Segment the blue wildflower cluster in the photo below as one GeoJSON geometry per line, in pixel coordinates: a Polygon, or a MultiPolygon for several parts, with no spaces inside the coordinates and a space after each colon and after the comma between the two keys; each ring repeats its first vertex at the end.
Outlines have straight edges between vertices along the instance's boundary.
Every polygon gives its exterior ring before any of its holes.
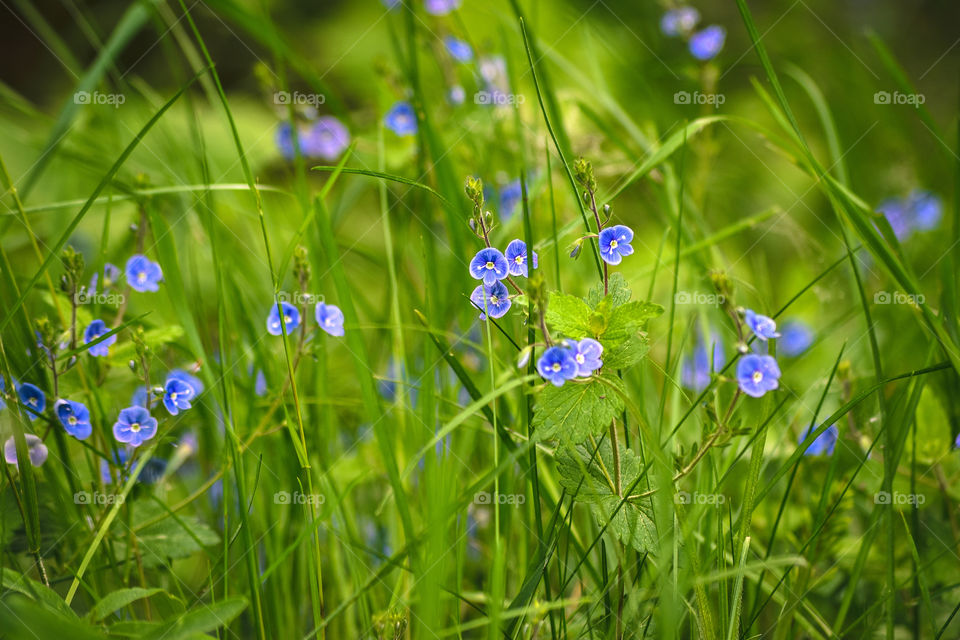
{"type": "Polygon", "coordinates": [[[661,19],[660,27],[664,35],[671,37],[679,37],[686,40],[691,55],[698,60],[703,61],[711,60],[719,54],[725,44],[726,30],[720,25],[710,25],[700,30],[696,30],[700,20],[700,14],[695,8],[688,6],[682,6],[666,11],[661,19]]]}
{"type": "Polygon", "coordinates": [[[283,157],[288,160],[292,160],[295,156],[295,142],[299,147],[300,153],[307,159],[317,158],[329,161],[336,160],[350,144],[350,134],[346,126],[339,120],[332,116],[321,116],[297,127],[295,138],[293,128],[289,122],[282,122],[277,131],[277,145],[283,157]]]}
{"type": "Polygon", "coordinates": [[[943,212],[942,202],[939,197],[928,191],[914,190],[905,197],[888,198],[877,206],[877,210],[885,216],[899,241],[907,240],[914,232],[928,231],[937,228],[941,220],[943,212]]]}
{"type": "Polygon", "coordinates": [[[603,347],[598,341],[590,338],[585,338],[578,341],[567,340],[562,346],[552,346],[545,351],[537,362],[538,373],[546,380],[555,386],[562,386],[566,381],[575,379],[588,377],[603,367],[602,357],[603,347]]]}
{"type": "MultiPolygon", "coordinates": [[[[281,301],[278,308],[277,304],[271,305],[268,312],[266,324],[268,333],[275,336],[286,334],[291,334],[301,325],[301,312],[293,303],[281,301]]],[[[342,337],[344,333],[344,316],[341,310],[335,305],[318,302],[315,305],[314,315],[317,323],[320,328],[331,336],[342,337]]]]}

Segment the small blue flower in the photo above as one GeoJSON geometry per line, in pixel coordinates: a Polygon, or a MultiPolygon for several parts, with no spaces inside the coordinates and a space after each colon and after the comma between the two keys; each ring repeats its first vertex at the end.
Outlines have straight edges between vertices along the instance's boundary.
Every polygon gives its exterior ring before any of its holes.
{"type": "MultiPolygon", "coordinates": [[[[6,390],[4,378],[0,377],[0,395],[5,394],[6,390]]],[[[4,399],[0,397],[0,410],[4,409],[6,406],[4,399]]]]}
{"type": "Polygon", "coordinates": [[[577,342],[570,341],[570,344],[576,364],[578,377],[588,377],[603,366],[601,358],[603,347],[598,341],[590,338],[584,338],[577,342]]]}
{"type": "Polygon", "coordinates": [[[261,397],[265,395],[267,391],[267,381],[264,372],[260,369],[258,369],[255,374],[254,392],[256,396],[261,397]]]}
{"type": "MultiPolygon", "coordinates": [[[[832,455],[834,451],[838,438],[838,429],[836,425],[831,425],[810,444],[803,454],[806,456],[832,455]]],[[[812,431],[816,431],[816,428],[808,428],[803,432],[799,438],[798,443],[802,445],[812,431]]]]}
{"type": "Polygon", "coordinates": [[[425,9],[428,14],[439,16],[445,15],[458,8],[459,8],[461,0],[425,0],[425,9]]]}
{"type": "MultiPolygon", "coordinates": [[[[28,450],[28,454],[32,466],[39,467],[44,463],[48,455],[48,451],[42,440],[38,436],[31,434],[24,434],[28,450]]],[[[4,455],[5,461],[9,464],[17,465],[17,458],[15,441],[13,435],[4,443],[4,455]]]]}
{"type": "Polygon", "coordinates": [[[522,187],[520,179],[517,179],[508,183],[501,188],[499,192],[499,207],[500,217],[505,221],[511,219],[516,209],[522,198],[522,187]]]}
{"type": "Polygon", "coordinates": [[[793,320],[784,323],[781,329],[781,336],[778,342],[778,348],[779,352],[788,357],[794,357],[799,355],[806,351],[813,344],[814,334],[812,330],[805,324],[799,321],[793,320]]]}
{"type": "Polygon", "coordinates": [[[711,380],[711,371],[722,369],[725,363],[722,340],[718,334],[711,334],[710,342],[713,346],[713,359],[712,364],[708,347],[701,338],[694,348],[693,354],[684,360],[681,366],[681,379],[683,386],[698,392],[707,387],[711,380]]]}
{"type": "Polygon", "coordinates": [[[128,444],[133,447],[137,447],[154,437],[157,431],[157,420],[151,416],[144,407],[133,406],[121,410],[117,421],[113,427],[113,435],[118,442],[128,444]]]}
{"type": "Polygon", "coordinates": [[[906,203],[911,215],[914,228],[921,231],[931,230],[937,227],[942,216],[942,204],[939,198],[934,194],[928,191],[914,190],[908,195],[906,203]]]}
{"type": "Polygon", "coordinates": [[[451,56],[457,61],[466,63],[472,61],[473,57],[473,52],[471,46],[465,41],[459,39],[451,35],[444,37],[444,45],[451,56]]]}
{"type": "MultiPolygon", "coordinates": [[[[95,341],[101,336],[109,332],[110,330],[102,319],[96,319],[91,322],[84,331],[84,344],[88,344],[95,341]]],[[[91,356],[105,357],[109,355],[109,347],[117,341],[117,335],[115,334],[88,348],[88,351],[91,356]]]]}
{"type": "Polygon", "coordinates": [[[456,106],[462,105],[465,101],[466,95],[464,88],[460,85],[452,85],[447,92],[447,98],[450,104],[456,106]]]}
{"type": "Polygon", "coordinates": [[[537,362],[537,369],[541,376],[557,387],[562,386],[566,381],[577,377],[578,366],[573,350],[565,347],[555,346],[546,350],[537,362]]]}
{"type": "Polygon", "coordinates": [[[418,124],[416,114],[411,104],[404,101],[396,103],[387,113],[384,118],[385,125],[399,136],[412,136],[416,134],[418,130],[418,124]]]}
{"type": "Polygon", "coordinates": [[[136,388],[132,396],[131,405],[134,406],[146,407],[147,399],[147,391],[145,386],[141,385],[136,388]]]}
{"type": "MultiPolygon", "coordinates": [[[[524,241],[516,239],[509,243],[505,251],[505,255],[508,265],[508,271],[509,275],[528,277],[527,247],[524,241]]],[[[538,265],[538,255],[533,251],[532,263],[535,270],[538,265]]]]}
{"type": "Polygon", "coordinates": [[[480,319],[484,320],[486,314],[495,319],[504,316],[508,311],[513,303],[510,299],[508,290],[502,282],[497,281],[492,286],[488,287],[482,284],[477,287],[472,293],[470,297],[471,302],[481,311],[480,319]]]}
{"type": "Polygon", "coordinates": [[[55,411],[60,422],[66,431],[71,435],[80,440],[84,440],[90,436],[92,432],[89,411],[85,405],[79,402],[64,400],[59,400],[55,406],[55,411]]]}
{"type": "Polygon", "coordinates": [[[292,160],[295,156],[295,152],[293,138],[293,128],[289,122],[281,122],[277,129],[276,140],[277,146],[282,156],[287,160],[292,160]]]}
{"type": "Polygon", "coordinates": [[[766,392],[778,389],[781,372],[774,358],[768,355],[749,354],[739,360],[737,368],[737,378],[741,391],[750,396],[757,398],[762,397],[766,392]]]}
{"type": "Polygon", "coordinates": [[[715,57],[722,49],[725,43],[726,31],[722,26],[716,25],[711,25],[693,35],[689,41],[689,49],[692,55],[697,59],[703,61],[709,60],[715,57]]]}
{"type": "Polygon", "coordinates": [[[622,257],[630,256],[634,251],[630,243],[634,237],[634,233],[630,228],[623,225],[616,225],[602,230],[599,235],[599,242],[601,258],[610,265],[618,265],[622,261],[622,257]]]}
{"type": "Polygon", "coordinates": [[[267,327],[268,333],[275,336],[283,334],[283,327],[285,324],[286,332],[289,336],[300,324],[300,311],[293,305],[286,302],[280,302],[283,312],[283,320],[281,325],[281,318],[280,313],[276,304],[271,305],[268,315],[267,322],[267,327]]]}
{"type": "Polygon", "coordinates": [[[171,415],[177,415],[180,410],[186,410],[191,408],[190,400],[194,397],[195,392],[193,387],[181,379],[168,377],[164,385],[163,404],[171,415]]]}
{"type": "Polygon", "coordinates": [[[126,264],[125,272],[128,283],[133,289],[139,292],[156,292],[159,288],[159,284],[163,278],[162,270],[159,264],[150,260],[142,255],[138,254],[131,257],[126,264]]]}
{"type": "MultiPolygon", "coordinates": [[[[104,276],[104,290],[106,290],[118,281],[121,275],[120,268],[111,263],[105,263],[103,268],[104,276]]],[[[94,272],[88,288],[90,294],[95,295],[98,291],[99,272],[94,272]]]]}
{"type": "Polygon", "coordinates": [[[885,216],[895,235],[901,241],[906,239],[912,231],[912,227],[908,210],[903,200],[899,198],[888,198],[880,203],[877,207],[877,211],[881,213],[885,216]]]}
{"type": "Polygon", "coordinates": [[[747,309],[745,312],[745,319],[746,323],[756,336],[758,338],[765,341],[772,338],[779,338],[780,334],[776,332],[776,324],[774,320],[769,317],[755,313],[753,310],[747,309]]]}
{"type": "Polygon", "coordinates": [[[661,30],[665,35],[673,37],[688,34],[695,28],[700,18],[699,12],[693,7],[685,6],[669,10],[662,16],[660,24],[661,30]]]}
{"type": "Polygon", "coordinates": [[[318,157],[330,161],[335,160],[350,144],[350,134],[346,127],[336,118],[332,116],[324,116],[319,118],[310,126],[302,137],[301,148],[303,154],[307,157],[318,157]]]}
{"type": "Polygon", "coordinates": [[[489,287],[498,281],[507,277],[509,272],[509,266],[507,260],[501,252],[497,249],[488,247],[480,250],[472,260],[469,266],[469,270],[472,277],[483,281],[483,283],[489,287]]]}
{"type": "Polygon", "coordinates": [[[167,375],[167,380],[174,379],[178,379],[192,387],[194,398],[204,392],[205,387],[202,381],[197,377],[181,369],[173,369],[167,375]]]}
{"type": "Polygon", "coordinates": [[[45,409],[45,396],[44,392],[34,385],[29,383],[23,383],[19,385],[18,393],[20,401],[27,410],[26,412],[30,420],[35,420],[38,414],[42,414],[45,409]]]}
{"type": "Polygon", "coordinates": [[[340,337],[344,336],[344,313],[335,305],[318,302],[315,309],[315,317],[317,322],[321,329],[330,335],[340,337]]]}

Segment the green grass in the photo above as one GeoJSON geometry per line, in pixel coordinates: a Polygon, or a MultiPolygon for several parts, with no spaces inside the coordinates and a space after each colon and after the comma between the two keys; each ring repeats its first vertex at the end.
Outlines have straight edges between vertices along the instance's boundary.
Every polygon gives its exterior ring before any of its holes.
{"type": "Polygon", "coordinates": [[[0,636],[14,638],[547,638],[950,638],[960,634],[958,477],[960,337],[957,276],[960,219],[956,95],[943,89],[955,64],[948,17],[915,16],[902,6],[852,18],[830,3],[705,3],[700,13],[728,29],[725,49],[705,64],[658,30],[664,5],[499,0],[432,17],[419,1],[389,12],[380,3],[134,2],[117,14],[67,0],[73,22],[18,1],[10,8],[40,53],[63,61],[59,73],[0,79],[0,186],[0,375],[5,380],[0,436],[25,461],[31,434],[41,437],[49,455],[42,466],[7,464],[0,478],[0,636]],[[139,384],[161,385],[172,368],[192,371],[206,389],[176,416],[155,405],[159,433],[122,462],[112,426],[139,384]],[[508,283],[513,305],[504,317],[479,321],[468,264],[487,239],[500,249],[517,237],[538,251],[538,267],[508,283]],[[756,399],[739,391],[736,371],[746,354],[765,347],[742,321],[743,308],[810,327],[814,341],[799,354],[779,339],[765,346],[783,371],[778,389],[756,399]],[[312,118],[299,104],[274,101],[280,91],[325,97],[317,111],[341,119],[352,139],[335,158],[317,158],[300,138],[286,160],[277,149],[277,128],[312,118]],[[598,338],[610,367],[555,388],[537,373],[548,342],[598,338]],[[77,289],[137,252],[160,263],[165,277],[156,293],[136,292],[121,278],[101,301],[75,302],[77,289]],[[900,237],[876,204],[918,187],[940,195],[944,213],[936,228],[900,237]],[[478,57],[502,56],[507,107],[476,104],[480,63],[457,64],[440,41],[450,33],[470,43],[478,57]],[[632,228],[634,253],[615,266],[602,261],[595,235],[612,223],[632,228]],[[90,411],[93,435],[81,442],[67,433],[54,412],[57,397],[82,402],[90,411]],[[398,137],[382,117],[401,98],[417,111],[417,134],[398,137]],[[270,336],[265,319],[285,299],[299,307],[301,326],[270,336]],[[91,357],[82,332],[95,317],[107,321],[110,357],[91,357]],[[343,338],[317,329],[313,304],[320,299],[344,312],[343,338]],[[48,406],[34,421],[11,387],[14,379],[41,387],[48,406]],[[876,91],[927,96],[916,106],[875,103],[876,91]],[[725,96],[720,107],[677,102],[682,91],[725,96]],[[828,431],[839,434],[832,455],[804,455],[828,431]],[[76,92],[124,97],[120,105],[77,102],[76,92]],[[514,179],[521,185],[512,213],[497,196],[514,179]],[[454,81],[465,86],[465,104],[450,105],[445,92],[454,81]],[[702,380],[690,380],[691,360],[699,351],[702,380]],[[470,196],[474,176],[489,190],[470,196]]]}

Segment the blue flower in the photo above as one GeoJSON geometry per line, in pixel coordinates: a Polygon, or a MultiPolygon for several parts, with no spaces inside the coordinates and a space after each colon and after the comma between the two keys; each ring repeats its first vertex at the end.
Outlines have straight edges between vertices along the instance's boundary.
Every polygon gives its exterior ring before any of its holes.
{"type": "Polygon", "coordinates": [[[411,104],[404,101],[396,103],[387,113],[384,118],[385,125],[399,136],[412,136],[416,134],[418,130],[418,124],[416,114],[411,104]]]}
{"type": "Polygon", "coordinates": [[[904,202],[899,198],[888,198],[880,203],[876,209],[885,216],[895,235],[901,241],[906,239],[910,234],[912,230],[907,208],[904,202]]]}
{"type": "Polygon", "coordinates": [[[713,357],[712,364],[707,344],[701,339],[694,348],[693,354],[684,360],[681,366],[681,380],[684,387],[700,392],[710,384],[712,370],[718,370],[723,367],[725,362],[723,350],[723,343],[719,335],[711,334],[711,342],[713,349],[713,357]]]}
{"type": "Polygon", "coordinates": [[[59,400],[55,406],[55,411],[60,422],[66,431],[71,435],[80,440],[84,440],[90,436],[92,432],[89,410],[85,405],[79,402],[64,400],[59,400]]]}
{"type": "Polygon", "coordinates": [[[147,399],[147,391],[145,386],[141,385],[136,388],[132,396],[131,401],[131,405],[134,406],[146,407],[147,399]]]}
{"type": "Polygon", "coordinates": [[[590,338],[585,338],[577,342],[570,340],[570,345],[577,368],[577,377],[589,377],[596,370],[600,369],[603,365],[601,358],[603,347],[598,341],[590,338]]]}
{"type": "MultiPolygon", "coordinates": [[[[295,156],[295,152],[293,140],[293,128],[289,122],[281,122],[277,129],[276,142],[278,148],[282,156],[288,160],[292,160],[295,156]]],[[[302,140],[300,143],[302,149],[302,140]]]]}
{"type": "MultiPolygon", "coordinates": [[[[44,463],[48,455],[48,451],[42,440],[38,436],[31,434],[24,434],[28,450],[28,454],[32,466],[39,467],[44,463]]],[[[8,464],[17,465],[17,458],[15,441],[13,435],[4,443],[4,458],[8,464]]]]}
{"type": "Polygon", "coordinates": [[[558,346],[554,346],[546,350],[537,362],[537,369],[541,376],[557,387],[561,386],[568,380],[577,377],[578,366],[572,349],[558,346]]]}
{"type": "Polygon", "coordinates": [[[630,228],[623,225],[616,225],[602,230],[599,235],[599,242],[601,258],[610,265],[619,265],[623,257],[631,255],[634,251],[630,243],[634,236],[633,232],[630,228]]]}
{"type": "Polygon", "coordinates": [[[45,409],[45,396],[44,392],[34,385],[29,383],[23,383],[19,385],[18,393],[20,401],[27,410],[26,412],[30,420],[35,420],[38,414],[42,414],[45,409]]]}
{"type": "Polygon", "coordinates": [[[464,88],[460,85],[452,85],[447,92],[447,98],[450,103],[455,106],[461,105],[465,102],[466,94],[464,88]]]}
{"type": "MultiPolygon", "coordinates": [[[[527,247],[524,241],[516,239],[509,243],[505,251],[505,255],[508,265],[508,273],[511,275],[528,277],[527,247]]],[[[535,269],[537,268],[538,262],[537,252],[533,252],[532,262],[535,269]]]]}
{"type": "Polygon", "coordinates": [[[331,161],[336,159],[350,143],[350,134],[346,127],[336,118],[332,116],[324,116],[317,119],[308,131],[305,137],[305,147],[310,157],[314,156],[331,161]]]}
{"type": "Polygon", "coordinates": [[[256,396],[261,397],[265,395],[267,391],[267,381],[264,372],[260,369],[258,369],[255,374],[254,392],[256,396]]]}
{"type": "Polygon", "coordinates": [[[205,387],[202,381],[197,377],[181,369],[173,369],[167,375],[167,380],[174,379],[180,380],[193,388],[193,398],[199,395],[204,391],[205,387]]]}
{"type": "Polygon", "coordinates": [[[344,313],[335,305],[318,302],[315,309],[315,318],[321,329],[330,335],[340,337],[344,335],[344,313]]]}
{"type": "Polygon", "coordinates": [[[522,187],[520,179],[517,179],[508,183],[501,188],[499,194],[499,208],[500,216],[504,221],[508,221],[513,215],[522,198],[522,187]]]}
{"type": "Polygon", "coordinates": [[[794,357],[799,355],[806,351],[812,345],[814,338],[814,333],[807,325],[799,321],[789,321],[784,323],[781,329],[781,336],[778,342],[778,346],[779,352],[789,357],[794,357]]]}
{"type": "MultiPolygon", "coordinates": [[[[103,268],[104,276],[104,291],[119,280],[121,273],[120,268],[111,263],[105,263],[103,268]]],[[[89,293],[93,295],[97,294],[98,288],[99,272],[94,272],[89,285],[89,293]]]]}
{"type": "MultiPolygon", "coordinates": [[[[289,336],[300,324],[300,311],[293,305],[286,302],[280,302],[283,312],[283,323],[289,336]]],[[[280,313],[276,304],[272,304],[270,308],[267,320],[267,331],[272,335],[283,335],[283,330],[280,313]]]]}
{"type": "Polygon", "coordinates": [[[458,8],[459,8],[461,0],[425,0],[425,9],[428,14],[439,16],[445,15],[458,8]]]}
{"type": "MultiPolygon", "coordinates": [[[[128,447],[122,447],[117,449],[112,458],[114,466],[123,467],[129,458],[132,448],[128,447]]],[[[104,484],[111,484],[113,481],[110,471],[110,463],[105,459],[101,459],[100,464],[100,473],[104,484]]]]}
{"type": "MultiPolygon", "coordinates": [[[[97,319],[91,322],[84,331],[84,344],[88,344],[95,341],[101,336],[110,331],[103,320],[97,319]]],[[[117,335],[115,334],[88,348],[89,355],[96,356],[105,357],[109,355],[109,347],[117,341],[117,335]]]]}
{"type": "MultiPolygon", "coordinates": [[[[838,438],[838,429],[836,425],[831,425],[810,444],[803,454],[807,456],[832,455],[838,438]]],[[[802,445],[812,431],[817,429],[812,427],[805,430],[799,438],[798,443],[802,445]]]]}
{"type": "Polygon", "coordinates": [[[163,404],[171,415],[177,415],[180,410],[186,410],[191,408],[190,400],[194,397],[195,391],[193,387],[181,379],[168,377],[164,385],[163,404]]]}
{"type": "Polygon", "coordinates": [[[909,195],[906,202],[915,229],[922,231],[930,230],[937,227],[942,216],[942,204],[939,198],[934,194],[928,191],[914,190],[909,195]]]}
{"type": "Polygon", "coordinates": [[[481,311],[480,320],[486,319],[485,314],[495,319],[504,316],[508,311],[512,303],[510,299],[508,290],[502,282],[496,281],[492,286],[480,285],[473,291],[470,297],[471,302],[481,311]]]}
{"type": "Polygon", "coordinates": [[[480,250],[472,260],[469,266],[469,270],[472,277],[483,281],[483,283],[489,287],[498,281],[507,277],[509,272],[509,266],[507,260],[501,252],[497,249],[488,247],[480,250]]]}
{"type": "Polygon", "coordinates": [[[154,437],[157,431],[157,420],[151,416],[147,410],[142,407],[134,406],[121,410],[117,421],[113,427],[113,435],[118,442],[128,444],[133,447],[137,447],[154,437]]]}
{"type": "Polygon", "coordinates": [[[471,46],[465,41],[459,39],[451,35],[444,37],[444,44],[447,50],[454,59],[460,62],[470,62],[473,58],[473,52],[471,46]]]}
{"type": "Polygon", "coordinates": [[[765,341],[772,338],[780,337],[780,334],[776,332],[776,324],[774,320],[769,317],[755,313],[753,310],[747,309],[745,312],[745,319],[746,323],[756,336],[758,338],[765,341]]]}
{"type": "Polygon", "coordinates": [[[711,25],[693,35],[689,41],[689,49],[692,55],[697,59],[703,61],[709,60],[715,57],[723,48],[725,41],[726,31],[722,26],[716,25],[711,25]]]}
{"type": "Polygon", "coordinates": [[[693,7],[684,6],[678,8],[669,10],[662,16],[660,24],[661,30],[665,35],[673,37],[674,36],[684,35],[692,31],[700,20],[700,13],[693,7]]]}
{"type": "Polygon", "coordinates": [[[758,398],[763,396],[768,391],[778,389],[781,372],[774,358],[768,355],[749,354],[739,360],[737,368],[737,377],[740,389],[749,396],[758,398]]]}
{"type": "Polygon", "coordinates": [[[127,261],[125,271],[128,284],[135,290],[139,292],[156,292],[159,288],[159,284],[163,278],[162,270],[159,264],[152,261],[142,255],[138,254],[133,256],[127,261]]]}
{"type": "MultiPolygon", "coordinates": [[[[4,379],[0,376],[0,396],[6,393],[5,383],[4,379]]],[[[0,397],[0,409],[6,408],[6,403],[2,397],[0,397]]]]}

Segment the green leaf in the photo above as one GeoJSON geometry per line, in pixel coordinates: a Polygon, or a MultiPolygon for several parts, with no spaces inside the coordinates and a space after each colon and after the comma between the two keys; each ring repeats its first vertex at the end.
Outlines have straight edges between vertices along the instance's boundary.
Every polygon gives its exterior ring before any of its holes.
{"type": "MultiPolygon", "coordinates": [[[[220,542],[219,535],[207,525],[190,516],[178,516],[179,522],[173,518],[165,518],[137,532],[137,543],[145,567],[151,567],[165,564],[168,558],[175,559],[188,557],[220,542]]],[[[146,522],[166,513],[152,503],[137,506],[135,523],[146,522]]],[[[122,550],[125,546],[125,539],[119,539],[116,544],[122,550]]]]}
{"type": "Polygon", "coordinates": [[[8,568],[1,568],[2,581],[0,583],[0,589],[3,593],[16,592],[24,595],[67,617],[76,619],[77,615],[64,601],[61,596],[48,587],[8,568]]]}
{"type": "MultiPolygon", "coordinates": [[[[631,299],[632,293],[625,279],[621,273],[615,272],[609,276],[608,283],[608,292],[606,297],[610,299],[611,308],[615,308],[627,303],[631,299]]],[[[605,297],[603,283],[601,282],[593,286],[590,290],[587,296],[586,301],[591,307],[596,308],[599,303],[605,297]]]]}
{"type": "MultiPolygon", "coordinates": [[[[614,486],[614,464],[610,440],[604,440],[588,468],[594,447],[589,445],[579,445],[572,449],[567,447],[557,455],[559,478],[561,485],[581,502],[589,505],[600,526],[608,525],[608,530],[622,542],[641,552],[655,549],[657,542],[655,526],[650,516],[652,506],[649,497],[637,498],[623,502],[622,498],[616,494],[614,486]]],[[[632,450],[620,446],[621,485],[623,493],[639,494],[648,488],[643,481],[637,482],[642,470],[642,464],[632,450]]]]}
{"type": "Polygon", "coordinates": [[[620,343],[604,351],[602,358],[605,367],[612,370],[622,369],[626,369],[634,365],[641,360],[646,355],[649,350],[649,345],[648,340],[645,334],[638,334],[638,335],[620,343]]]}
{"type": "Polygon", "coordinates": [[[19,593],[10,593],[0,600],[0,628],[4,639],[17,640],[31,640],[55,638],[69,638],[73,640],[105,640],[106,636],[86,623],[81,621],[74,615],[68,617],[58,608],[50,608],[45,601],[35,601],[19,593]]]}
{"type": "Polygon", "coordinates": [[[87,615],[87,619],[92,622],[100,621],[115,612],[126,607],[135,601],[151,597],[158,594],[167,594],[162,588],[125,588],[111,592],[97,602],[87,615]]]}
{"type": "Polygon", "coordinates": [[[151,633],[141,636],[146,640],[181,640],[194,637],[200,634],[208,633],[227,625],[249,605],[244,597],[231,597],[212,604],[202,604],[185,614],[166,621],[151,633]]]}
{"type": "Polygon", "coordinates": [[[591,308],[581,299],[575,296],[555,291],[550,294],[546,316],[547,323],[552,327],[553,331],[573,339],[579,339],[591,335],[590,326],[591,308]]]}
{"type": "Polygon", "coordinates": [[[613,309],[609,318],[606,329],[599,339],[606,349],[611,349],[636,336],[644,329],[648,320],[658,316],[663,313],[663,308],[659,305],[652,303],[635,301],[625,304],[613,309]]]}
{"type": "MultiPolygon", "coordinates": [[[[561,387],[549,386],[539,395],[533,421],[534,437],[539,440],[555,438],[568,443],[579,443],[584,441],[590,436],[602,433],[623,409],[623,400],[606,385],[594,377],[585,381],[569,381],[561,387]]],[[[624,385],[617,377],[604,377],[607,382],[620,388],[624,385]]]]}

